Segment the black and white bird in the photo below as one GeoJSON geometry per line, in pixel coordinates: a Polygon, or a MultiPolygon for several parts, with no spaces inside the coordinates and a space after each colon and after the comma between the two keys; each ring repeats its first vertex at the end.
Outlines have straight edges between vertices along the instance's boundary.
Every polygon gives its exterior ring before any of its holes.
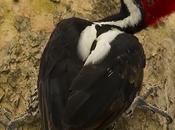
{"type": "Polygon", "coordinates": [[[134,102],[137,95],[142,88],[143,72],[145,65],[145,56],[143,48],[136,37],[133,34],[158,21],[160,17],[165,15],[171,13],[175,6],[175,2],[172,0],[167,0],[169,4],[165,4],[166,2],[162,0],[121,0],[121,10],[119,14],[108,17],[98,21],[92,22],[78,18],[71,18],[63,20],[58,24],[53,32],[47,45],[43,53],[41,60],[38,82],[39,99],[40,105],[42,130],[96,130],[107,127],[110,124],[116,119],[120,117],[134,102]],[[166,14],[163,13],[159,14],[153,13],[155,9],[160,9],[160,2],[163,3],[167,6],[166,14]],[[173,8],[170,9],[170,2],[173,8]]]}

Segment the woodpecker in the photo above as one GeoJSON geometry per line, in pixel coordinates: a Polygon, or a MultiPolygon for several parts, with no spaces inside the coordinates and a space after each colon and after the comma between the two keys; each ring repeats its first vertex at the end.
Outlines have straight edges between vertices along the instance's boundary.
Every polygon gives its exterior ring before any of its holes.
{"type": "Polygon", "coordinates": [[[63,20],[58,23],[49,40],[42,55],[41,60],[38,81],[39,100],[41,116],[42,130],[96,130],[107,127],[109,125],[115,120],[117,119],[130,108],[133,108],[134,104],[139,102],[135,100],[142,87],[143,73],[145,65],[145,56],[143,48],[138,39],[133,34],[147,27],[156,23],[163,17],[175,11],[175,0],[121,0],[121,9],[119,14],[107,17],[101,20],[95,21],[93,22],[78,18],[75,17],[63,20]]]}

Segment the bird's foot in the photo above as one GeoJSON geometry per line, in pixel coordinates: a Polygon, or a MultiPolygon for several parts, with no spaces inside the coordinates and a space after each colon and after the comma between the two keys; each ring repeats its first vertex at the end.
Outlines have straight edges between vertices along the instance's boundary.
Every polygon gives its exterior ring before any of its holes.
{"type": "Polygon", "coordinates": [[[19,117],[17,119],[11,120],[8,124],[6,128],[6,130],[17,130],[18,127],[22,125],[23,116],[19,117]]]}
{"type": "MultiPolygon", "coordinates": [[[[34,116],[29,113],[26,113],[22,115],[13,120],[10,121],[7,126],[6,130],[18,130],[16,129],[24,124],[25,123],[30,121],[29,120],[30,120],[32,119],[30,118],[34,116]]],[[[33,122],[31,121],[30,122],[33,122]]]]}
{"type": "Polygon", "coordinates": [[[160,109],[160,108],[157,107],[147,103],[144,101],[143,100],[144,103],[142,105],[138,106],[138,108],[146,110],[151,111],[154,113],[156,113],[166,118],[168,124],[172,123],[173,121],[172,117],[165,111],[160,109]]]}
{"type": "Polygon", "coordinates": [[[27,123],[27,124],[39,119],[40,118],[39,107],[38,93],[37,89],[35,89],[30,98],[29,105],[27,109],[26,113],[20,116],[15,119],[10,121],[7,126],[6,130],[15,130],[22,125],[26,123],[27,123]]]}
{"type": "Polygon", "coordinates": [[[126,111],[124,114],[124,117],[127,117],[132,118],[133,116],[133,114],[135,110],[137,107],[142,105],[146,103],[145,102],[144,100],[145,100],[151,95],[155,93],[157,89],[156,87],[153,88],[148,89],[148,91],[142,96],[137,96],[134,100],[130,106],[126,111]]]}
{"type": "Polygon", "coordinates": [[[142,100],[142,97],[138,96],[137,96],[134,100],[130,107],[125,111],[124,116],[125,117],[129,118],[133,118],[133,114],[136,108],[138,107],[142,100]]]}
{"type": "Polygon", "coordinates": [[[151,88],[141,97],[142,96],[137,96],[134,100],[130,107],[129,108],[124,114],[125,117],[133,117],[134,110],[137,108],[146,110],[151,111],[155,113],[157,113],[166,118],[167,120],[168,125],[170,122],[171,124],[173,120],[172,118],[166,111],[162,110],[159,108],[150,104],[145,101],[150,95],[155,94],[155,93],[157,89],[155,86],[155,88],[151,88]]]}
{"type": "Polygon", "coordinates": [[[35,113],[35,114],[27,112],[28,113],[23,114],[23,115],[18,117],[15,119],[10,121],[7,126],[6,130],[17,130],[17,128],[25,124],[26,122],[28,124],[34,122],[34,121],[39,119],[40,117],[38,113],[35,113]]]}

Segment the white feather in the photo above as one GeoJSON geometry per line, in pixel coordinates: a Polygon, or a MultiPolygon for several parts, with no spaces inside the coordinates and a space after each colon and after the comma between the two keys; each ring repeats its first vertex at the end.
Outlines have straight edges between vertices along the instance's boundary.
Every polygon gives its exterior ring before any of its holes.
{"type": "Polygon", "coordinates": [[[107,56],[110,51],[111,47],[110,44],[119,34],[124,33],[116,29],[112,29],[114,30],[109,30],[109,31],[100,35],[97,39],[97,44],[95,48],[88,57],[84,65],[92,64],[96,64],[100,62],[107,56]]]}
{"type": "Polygon", "coordinates": [[[104,25],[111,25],[118,26],[122,28],[126,28],[126,27],[130,26],[132,27],[137,25],[141,20],[141,18],[142,18],[140,9],[136,6],[134,2],[136,0],[124,0],[124,2],[126,5],[130,13],[130,16],[127,17],[122,20],[107,22],[96,22],[93,24],[104,25]]]}
{"type": "Polygon", "coordinates": [[[97,31],[94,24],[90,26],[88,26],[81,32],[78,44],[78,53],[80,57],[84,62],[88,56],[89,56],[91,47],[93,43],[97,36],[97,31]]]}

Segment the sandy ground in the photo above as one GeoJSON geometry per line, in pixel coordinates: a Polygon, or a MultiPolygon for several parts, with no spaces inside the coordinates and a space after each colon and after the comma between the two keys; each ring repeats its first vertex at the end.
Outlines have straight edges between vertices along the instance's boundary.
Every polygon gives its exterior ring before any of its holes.
{"type": "MultiPolygon", "coordinates": [[[[8,119],[12,119],[20,115],[26,110],[29,98],[36,84],[39,64],[41,54],[56,23],[65,18],[75,16],[91,20],[95,20],[109,15],[118,11],[119,4],[118,0],[112,0],[108,1],[104,0],[60,0],[60,2],[52,2],[48,0],[16,0],[16,2],[11,0],[1,0],[0,3],[0,74],[0,130],[6,129],[4,125],[8,120],[4,114],[8,115],[8,119]]],[[[145,70],[144,83],[142,93],[144,93],[148,88],[156,86],[157,88],[157,93],[149,98],[148,97],[148,102],[152,103],[169,112],[171,116],[175,119],[175,44],[175,14],[174,14],[164,19],[159,25],[145,30],[137,34],[136,34],[143,45],[145,50],[147,62],[145,70]]],[[[132,119],[125,119],[121,118],[116,124],[115,129],[120,130],[175,130],[175,121],[171,124],[167,126],[166,120],[159,115],[144,111],[137,110],[132,119]]],[[[35,122],[31,124],[27,124],[20,128],[20,130],[39,130],[40,126],[40,122],[35,122]]]]}

